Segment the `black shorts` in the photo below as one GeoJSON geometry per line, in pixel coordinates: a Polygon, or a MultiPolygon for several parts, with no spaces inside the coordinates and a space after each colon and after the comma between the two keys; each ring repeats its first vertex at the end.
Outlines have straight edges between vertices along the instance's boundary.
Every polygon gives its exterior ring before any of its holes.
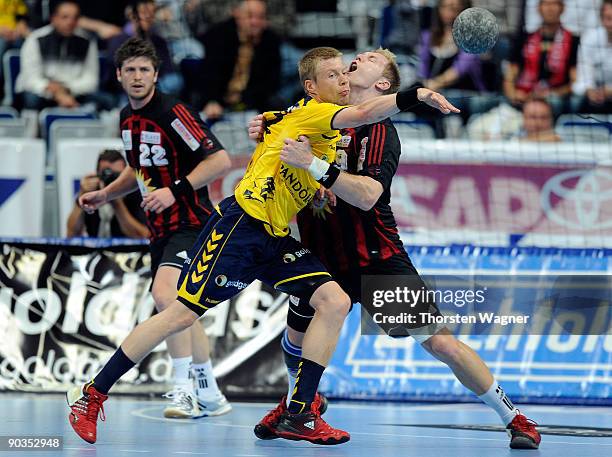
{"type": "Polygon", "coordinates": [[[268,234],[262,223],[248,215],[236,201],[233,196],[222,201],[211,216],[189,255],[191,262],[183,268],[179,282],[178,300],[201,316],[208,309],[232,297],[257,279],[283,292],[300,297],[307,304],[316,289],[322,284],[331,280],[331,276],[316,257],[291,236],[275,237],[268,234]]]}
{"type": "MultiPolygon", "coordinates": [[[[352,304],[361,303],[361,277],[367,275],[392,275],[411,276],[411,285],[417,288],[422,287],[426,287],[408,256],[404,255],[396,255],[384,260],[375,262],[356,271],[335,273],[334,278],[345,292],[350,296],[352,304]]],[[[296,297],[290,297],[289,308],[287,320],[288,325],[295,330],[305,332],[310,322],[314,316],[314,309],[307,303],[296,297]]],[[[419,308],[408,308],[407,312],[417,313],[426,311],[419,308]]],[[[432,313],[438,315],[439,311],[435,308],[426,310],[432,313]]]]}
{"type": "Polygon", "coordinates": [[[156,273],[160,266],[171,266],[182,270],[184,264],[188,259],[188,255],[198,238],[200,231],[187,228],[182,228],[161,239],[150,244],[152,278],[154,281],[156,273]]]}

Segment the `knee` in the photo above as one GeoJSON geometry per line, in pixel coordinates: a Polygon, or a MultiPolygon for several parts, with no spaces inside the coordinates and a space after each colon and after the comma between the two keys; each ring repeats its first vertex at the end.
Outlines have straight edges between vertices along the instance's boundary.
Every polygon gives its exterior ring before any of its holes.
{"type": "Polygon", "coordinates": [[[316,312],[324,315],[330,319],[340,319],[344,320],[350,309],[351,305],[351,301],[349,296],[338,286],[331,290],[325,291],[319,294],[315,294],[311,301],[311,305],[315,308],[316,312]]]}
{"type": "Polygon", "coordinates": [[[460,342],[452,336],[444,335],[434,335],[425,343],[432,354],[438,359],[444,362],[452,362],[460,360],[462,350],[460,342]]]}
{"type": "Polygon", "coordinates": [[[176,293],[172,294],[167,293],[170,291],[166,288],[160,287],[153,287],[152,292],[151,292],[154,300],[156,309],[160,312],[164,310],[170,306],[174,302],[176,298],[176,293]]]}
{"type": "Polygon", "coordinates": [[[178,301],[174,301],[169,307],[168,305],[166,312],[170,314],[168,317],[167,321],[171,327],[171,331],[176,332],[189,328],[198,318],[197,314],[178,301]]]}

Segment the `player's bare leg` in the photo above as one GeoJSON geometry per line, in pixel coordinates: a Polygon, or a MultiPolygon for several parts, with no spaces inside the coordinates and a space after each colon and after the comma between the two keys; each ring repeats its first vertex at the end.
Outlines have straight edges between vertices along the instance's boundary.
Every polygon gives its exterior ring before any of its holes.
{"type": "Polygon", "coordinates": [[[490,370],[474,350],[454,337],[447,328],[445,328],[440,331],[425,341],[422,345],[425,349],[437,359],[448,365],[460,382],[467,388],[473,392],[478,396],[483,395],[491,386],[494,380],[490,370]]]}
{"type": "Polygon", "coordinates": [[[83,386],[77,386],[67,391],[67,401],[70,408],[69,421],[76,433],[87,442],[95,443],[97,436],[97,421],[99,416],[105,420],[102,404],[107,398],[108,391],[123,375],[132,368],[154,349],[158,345],[170,336],[188,328],[197,320],[198,315],[179,302],[175,300],[168,308],[137,326],[128,336],[93,381],[83,386]]]}
{"type": "MultiPolygon", "coordinates": [[[[199,414],[195,393],[190,375],[192,356],[192,346],[191,329],[187,329],[170,336],[166,341],[167,346],[173,367],[173,388],[163,396],[170,400],[164,410],[164,416],[168,418],[191,418],[199,414]]],[[[176,297],[177,284],[180,276],[180,269],[170,266],[160,266],[155,276],[152,293],[157,310],[161,312],[169,306],[176,297]]]]}
{"type": "Polygon", "coordinates": [[[315,398],[320,379],[333,354],[343,324],[350,307],[350,299],[335,282],[327,282],[320,286],[311,297],[310,304],[315,310],[314,316],[304,336],[302,352],[302,357],[299,363],[295,385],[287,412],[283,414],[276,430],[278,437],[294,440],[305,440],[318,444],[340,444],[349,440],[350,436],[346,431],[332,428],[321,418],[320,405],[315,398]]]}
{"type": "Polygon", "coordinates": [[[540,436],[535,428],[535,424],[520,413],[507,396],[495,379],[487,366],[477,353],[467,345],[455,338],[448,329],[444,328],[423,342],[422,346],[437,359],[448,365],[460,382],[477,395],[480,399],[497,413],[511,437],[511,447],[521,449],[525,448],[529,449],[538,448],[540,441],[540,436]]]}
{"type": "MultiPolygon", "coordinates": [[[[210,360],[210,345],[202,325],[196,323],[190,328],[169,337],[166,342],[173,366],[174,371],[173,388],[163,396],[171,400],[164,410],[164,416],[170,418],[192,418],[222,414],[230,411],[231,407],[219,389],[212,371],[212,364],[210,360]],[[194,378],[192,381],[192,365],[194,378]],[[197,357],[192,355],[197,351],[197,357]]],[[[152,293],[158,311],[162,311],[175,301],[177,285],[180,275],[180,271],[177,267],[161,266],[156,274],[152,289],[152,293]]]]}

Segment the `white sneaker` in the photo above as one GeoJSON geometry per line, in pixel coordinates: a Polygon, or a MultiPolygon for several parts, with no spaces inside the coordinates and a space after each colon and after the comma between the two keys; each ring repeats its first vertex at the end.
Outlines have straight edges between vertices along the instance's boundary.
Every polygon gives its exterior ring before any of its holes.
{"type": "Polygon", "coordinates": [[[187,419],[196,417],[200,417],[200,412],[195,394],[191,391],[179,386],[175,386],[173,390],[163,395],[163,397],[171,400],[169,405],[164,410],[164,417],[169,418],[187,419]]]}
{"type": "Polygon", "coordinates": [[[229,413],[232,409],[231,405],[223,394],[219,392],[218,396],[211,399],[203,399],[199,397],[197,399],[197,404],[199,408],[199,412],[198,415],[194,415],[193,418],[207,417],[214,416],[218,416],[229,413]]]}

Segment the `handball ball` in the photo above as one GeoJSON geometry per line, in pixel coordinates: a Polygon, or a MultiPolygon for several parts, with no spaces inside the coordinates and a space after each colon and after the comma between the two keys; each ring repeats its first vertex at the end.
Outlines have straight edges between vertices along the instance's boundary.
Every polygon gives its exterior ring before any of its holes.
{"type": "Polygon", "coordinates": [[[499,29],[495,16],[487,10],[482,8],[473,7],[465,10],[458,15],[453,24],[452,33],[455,42],[460,49],[467,53],[474,54],[480,54],[488,51],[494,46],[498,37],[499,29]]]}

